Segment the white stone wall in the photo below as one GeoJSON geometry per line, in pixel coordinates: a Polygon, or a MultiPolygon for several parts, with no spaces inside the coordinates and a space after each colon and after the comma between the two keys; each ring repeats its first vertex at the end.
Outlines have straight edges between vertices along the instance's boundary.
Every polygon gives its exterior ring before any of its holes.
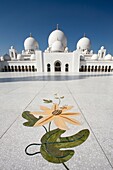
{"type": "Polygon", "coordinates": [[[113,68],[113,61],[103,61],[105,60],[101,61],[95,61],[89,60],[91,61],[81,61],[80,66],[84,65],[85,67],[85,65],[88,66],[111,66],[112,70],[113,68]]]}
{"type": "Polygon", "coordinates": [[[2,62],[1,63],[1,71],[5,69],[6,66],[8,70],[8,66],[9,66],[11,70],[13,66],[13,68],[15,72],[15,67],[16,65],[18,72],[19,70],[19,66],[22,72],[22,68],[25,72],[27,67],[28,71],[31,70],[28,68],[31,68],[32,71],[33,66],[35,70],[37,70],[36,61],[4,61],[2,62]]]}
{"type": "Polygon", "coordinates": [[[72,72],[79,72],[80,64],[80,52],[81,51],[77,50],[73,52],[73,56],[72,65],[72,72]]]}
{"type": "Polygon", "coordinates": [[[2,66],[8,65],[11,66],[20,66],[18,65],[23,66],[21,65],[25,66],[29,66],[30,64],[30,66],[34,65],[36,68],[36,61],[4,61],[2,64],[2,66]]]}
{"type": "Polygon", "coordinates": [[[47,64],[50,64],[51,66],[51,72],[55,72],[55,62],[59,61],[61,64],[61,72],[65,72],[65,67],[67,63],[69,66],[68,72],[78,72],[79,70],[79,60],[78,53],[76,51],[67,53],[58,52],[54,53],[48,53],[40,51],[35,51],[36,59],[37,60],[31,61],[31,60],[15,61],[5,61],[1,62],[1,66],[3,69],[6,65],[7,67],[10,66],[10,67],[13,66],[15,67],[16,65],[17,67],[20,66],[20,67],[25,66],[23,67],[28,66],[26,67],[32,66],[30,67],[35,66],[35,68],[37,71],[38,72],[47,72],[47,64]]]}
{"type": "Polygon", "coordinates": [[[36,62],[37,73],[38,72],[43,72],[43,52],[41,51],[35,51],[36,59],[35,63],[36,62]]]}
{"type": "Polygon", "coordinates": [[[80,71],[84,72],[85,70],[85,72],[90,71],[95,71],[93,72],[97,71],[101,72],[99,71],[105,72],[109,72],[113,71],[113,61],[103,61],[105,60],[101,61],[102,60],[98,61],[100,60],[96,61],[90,61],[92,60],[88,61],[81,61],[80,67],[80,71]]]}
{"type": "Polygon", "coordinates": [[[36,50],[35,52],[36,58],[36,60],[21,60],[23,61],[18,60],[14,61],[15,60],[9,61],[0,61],[0,71],[4,71],[5,69],[3,68],[10,66],[10,67],[14,67],[14,71],[16,71],[15,67],[16,67],[18,71],[20,69],[25,72],[27,67],[29,72],[30,69],[33,71],[33,69],[38,72],[47,72],[47,64],[50,64],[51,68],[50,72],[55,72],[55,62],[59,61],[61,64],[61,72],[66,72],[66,64],[68,64],[69,68],[68,67],[68,72],[79,72],[79,69],[81,69],[81,66],[85,66],[87,67],[86,71],[88,70],[88,66],[90,66],[90,68],[94,67],[94,70],[100,67],[102,71],[104,65],[104,69],[110,67],[111,72],[113,69],[113,60],[110,61],[102,59],[100,60],[92,60],[91,57],[87,58],[85,56],[85,60],[80,60],[81,52],[82,51],[78,50],[71,52],[66,53],[62,52],[56,52],[52,53],[44,52],[36,50]]]}
{"type": "Polygon", "coordinates": [[[2,62],[0,60],[0,71],[2,71],[2,62]]]}
{"type": "Polygon", "coordinates": [[[51,66],[51,72],[54,72],[55,70],[55,62],[58,61],[61,63],[61,72],[65,72],[65,65],[68,64],[69,64],[69,72],[73,72],[73,53],[72,52],[70,53],[59,53],[61,52],[57,53],[45,53],[47,52],[43,53],[44,68],[44,72],[47,72],[47,64],[50,64],[51,66]]]}

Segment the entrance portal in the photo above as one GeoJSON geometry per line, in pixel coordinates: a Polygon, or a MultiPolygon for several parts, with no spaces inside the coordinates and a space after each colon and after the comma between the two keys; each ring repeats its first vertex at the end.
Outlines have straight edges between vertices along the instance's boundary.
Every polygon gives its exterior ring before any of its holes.
{"type": "Polygon", "coordinates": [[[61,72],[61,62],[60,61],[56,61],[54,65],[55,69],[55,72],[61,72]]]}

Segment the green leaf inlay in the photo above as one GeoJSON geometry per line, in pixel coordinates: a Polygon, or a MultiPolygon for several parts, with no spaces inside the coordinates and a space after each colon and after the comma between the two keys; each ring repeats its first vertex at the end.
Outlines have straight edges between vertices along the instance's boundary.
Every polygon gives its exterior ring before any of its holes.
{"type": "Polygon", "coordinates": [[[52,103],[53,101],[52,100],[44,99],[43,98],[44,103],[52,103]]]}
{"type": "Polygon", "coordinates": [[[22,124],[25,126],[31,127],[34,126],[35,123],[43,117],[41,116],[38,117],[40,118],[36,118],[34,115],[30,114],[30,111],[25,111],[22,113],[22,117],[27,120],[29,121],[26,122],[22,124]]]}
{"type": "Polygon", "coordinates": [[[66,130],[56,129],[46,133],[42,138],[41,140],[42,144],[40,149],[41,155],[42,153],[43,158],[50,162],[55,163],[62,163],[67,161],[72,158],[73,154],[74,156],[74,151],[72,150],[61,150],[59,149],[65,148],[69,148],[77,146],[81,144],[86,141],[87,137],[88,139],[89,133],[90,133],[88,129],[85,129],[81,131],[74,135],[67,137],[61,137],[61,136],[65,131],[66,130]]]}

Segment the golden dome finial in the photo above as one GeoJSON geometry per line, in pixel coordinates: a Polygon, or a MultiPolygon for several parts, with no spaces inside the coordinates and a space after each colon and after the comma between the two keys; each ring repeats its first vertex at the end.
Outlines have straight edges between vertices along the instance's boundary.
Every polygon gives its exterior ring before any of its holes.
{"type": "Polygon", "coordinates": [[[86,37],[86,34],[84,32],[84,37],[86,37]]]}
{"type": "Polygon", "coordinates": [[[59,24],[57,24],[57,31],[59,28],[59,24]]]}

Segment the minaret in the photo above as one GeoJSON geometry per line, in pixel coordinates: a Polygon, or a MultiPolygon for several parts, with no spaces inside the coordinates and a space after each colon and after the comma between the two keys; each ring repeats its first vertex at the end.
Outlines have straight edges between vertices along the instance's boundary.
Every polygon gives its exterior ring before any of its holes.
{"type": "Polygon", "coordinates": [[[9,54],[11,58],[11,60],[16,60],[17,58],[17,53],[16,49],[12,46],[11,47],[9,50],[9,54]]]}

